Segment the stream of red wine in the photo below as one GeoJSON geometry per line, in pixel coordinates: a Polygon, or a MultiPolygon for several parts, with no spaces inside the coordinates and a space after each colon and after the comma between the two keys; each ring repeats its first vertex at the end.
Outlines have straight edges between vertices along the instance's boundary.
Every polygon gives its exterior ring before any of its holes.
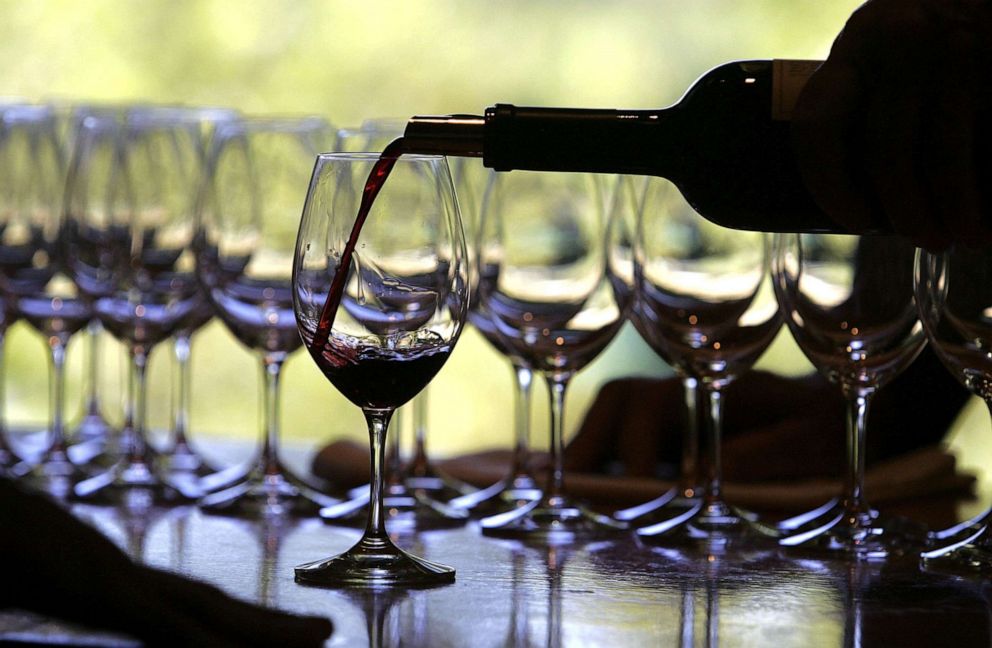
{"type": "Polygon", "coordinates": [[[386,181],[397,160],[405,150],[404,138],[400,137],[386,146],[372,168],[364,186],[362,198],[350,236],[343,250],[325,302],[310,347],[320,350],[325,347],[329,339],[337,310],[341,302],[354,251],[363,226],[378,194],[386,181]]]}

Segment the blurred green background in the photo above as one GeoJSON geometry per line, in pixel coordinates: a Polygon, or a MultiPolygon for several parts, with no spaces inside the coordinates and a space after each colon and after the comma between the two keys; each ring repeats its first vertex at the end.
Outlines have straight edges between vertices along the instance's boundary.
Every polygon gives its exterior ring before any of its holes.
{"type": "MultiPolygon", "coordinates": [[[[321,113],[338,126],[353,126],[371,117],[403,117],[420,113],[477,112],[497,101],[521,104],[645,108],[669,105],[704,71],[727,60],[750,58],[822,58],[850,12],[859,4],[856,0],[603,0],[470,2],[466,0],[348,2],[335,0],[2,0],[0,10],[0,95],[64,101],[148,101],[233,106],[252,113],[321,113]]],[[[510,444],[511,374],[507,364],[470,329],[431,389],[429,445],[437,456],[510,444]]],[[[194,336],[192,436],[255,438],[260,376],[256,360],[215,321],[194,336]]],[[[311,447],[336,437],[367,439],[361,415],[332,389],[305,354],[297,353],[287,365],[282,413],[286,442],[311,447]]],[[[8,337],[8,416],[17,425],[43,425],[47,407],[47,370],[43,342],[20,322],[8,337]]],[[[625,329],[604,354],[575,380],[570,396],[567,425],[574,430],[600,384],[623,375],[667,375],[669,371],[631,330],[625,329]]],[[[124,362],[122,348],[105,336],[101,358],[101,391],[107,416],[121,420],[124,362]]],[[[171,344],[164,344],[152,355],[150,424],[166,429],[170,420],[171,344]]],[[[790,374],[809,370],[784,334],[761,364],[790,374]]],[[[81,412],[82,346],[80,335],[70,349],[70,412],[81,412]]],[[[542,387],[535,393],[534,442],[539,449],[546,444],[546,397],[542,387]]]]}

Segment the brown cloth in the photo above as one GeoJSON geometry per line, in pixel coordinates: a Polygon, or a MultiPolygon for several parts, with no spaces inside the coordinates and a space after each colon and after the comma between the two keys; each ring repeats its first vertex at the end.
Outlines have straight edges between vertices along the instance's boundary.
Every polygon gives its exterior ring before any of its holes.
{"type": "MultiPolygon", "coordinates": [[[[938,447],[930,446],[877,463],[866,474],[866,490],[873,504],[914,499],[926,495],[969,493],[975,481],[974,476],[957,472],[954,457],[938,447]]],[[[836,478],[811,477],[802,479],[755,482],[726,482],[723,489],[727,500],[743,507],[767,511],[796,512],[819,505],[840,492],[841,480],[836,478]]],[[[614,476],[581,472],[566,472],[565,487],[569,494],[605,507],[624,507],[652,499],[674,485],[673,481],[647,477],[614,476]]],[[[349,441],[337,441],[326,447],[314,458],[313,470],[316,475],[342,486],[357,486],[368,480],[368,449],[349,441]]],[[[437,462],[437,467],[448,475],[476,487],[485,487],[507,476],[511,455],[509,451],[487,451],[437,462]]],[[[536,476],[543,480],[546,472],[547,457],[546,453],[535,453],[533,463],[536,476]]]]}

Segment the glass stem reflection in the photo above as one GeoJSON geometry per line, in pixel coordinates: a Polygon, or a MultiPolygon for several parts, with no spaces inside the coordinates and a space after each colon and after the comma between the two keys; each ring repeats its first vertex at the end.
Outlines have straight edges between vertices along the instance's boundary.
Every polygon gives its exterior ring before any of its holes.
{"type": "Polygon", "coordinates": [[[568,379],[567,377],[547,375],[550,397],[551,435],[550,449],[552,464],[544,499],[546,505],[553,508],[564,504],[563,489],[564,470],[563,465],[564,443],[564,400],[568,379]]]}
{"type": "Polygon", "coordinates": [[[385,526],[385,513],[383,504],[384,482],[385,450],[386,435],[392,410],[363,410],[369,430],[371,454],[370,509],[363,543],[369,540],[375,541],[388,542],[388,538],[385,526]]]}
{"type": "Polygon", "coordinates": [[[281,473],[278,454],[280,411],[279,386],[282,367],[286,357],[286,353],[265,353],[262,358],[263,387],[264,391],[262,402],[262,434],[263,442],[260,463],[265,475],[277,475],[281,473]]]}
{"type": "Polygon", "coordinates": [[[870,509],[863,495],[865,469],[866,428],[871,390],[846,389],[847,411],[847,475],[844,487],[844,505],[848,513],[857,518],[860,522],[869,523],[870,509]]]}

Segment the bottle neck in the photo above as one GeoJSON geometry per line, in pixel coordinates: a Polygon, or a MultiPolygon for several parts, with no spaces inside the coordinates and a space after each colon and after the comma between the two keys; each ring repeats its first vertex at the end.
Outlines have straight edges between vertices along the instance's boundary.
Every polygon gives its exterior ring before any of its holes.
{"type": "Polygon", "coordinates": [[[671,158],[658,148],[677,150],[672,139],[676,129],[670,128],[675,110],[643,111],[517,107],[505,103],[487,109],[484,116],[414,117],[409,121],[404,136],[407,152],[482,157],[485,166],[499,171],[518,170],[591,172],[659,175],[659,162],[671,158]]]}

